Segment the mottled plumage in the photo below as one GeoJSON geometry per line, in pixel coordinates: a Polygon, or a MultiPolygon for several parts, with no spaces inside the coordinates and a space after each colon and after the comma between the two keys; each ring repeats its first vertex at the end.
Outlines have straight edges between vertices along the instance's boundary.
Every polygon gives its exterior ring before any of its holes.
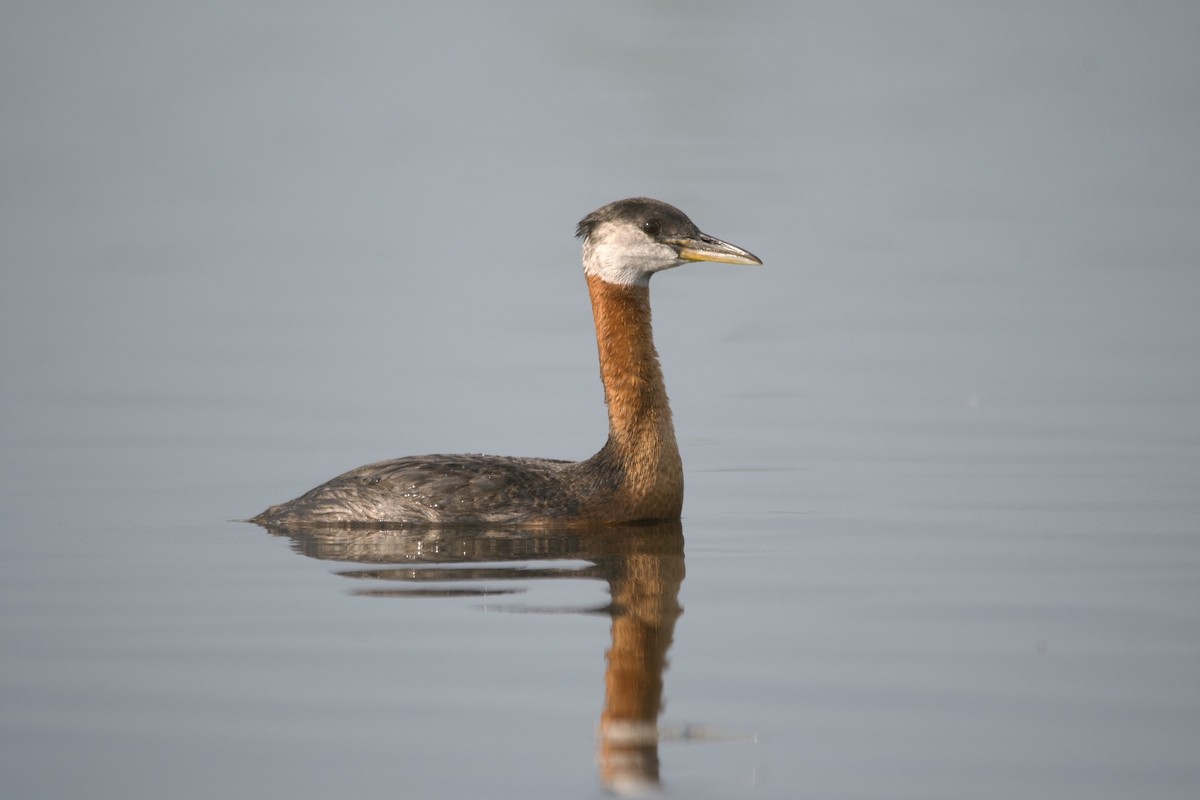
{"type": "Polygon", "coordinates": [[[412,456],[363,466],[342,475],[289,502],[269,508],[251,521],[276,527],[371,525],[391,526],[611,524],[644,520],[679,519],[683,496],[683,473],[661,371],[652,339],[648,281],[653,273],[691,261],[719,261],[738,264],[761,264],[751,253],[701,233],[681,211],[660,201],[635,197],[599,208],[580,222],[576,234],[584,238],[583,261],[594,313],[601,369],[610,421],[608,442],[595,456],[583,462],[477,455],[412,456]]]}

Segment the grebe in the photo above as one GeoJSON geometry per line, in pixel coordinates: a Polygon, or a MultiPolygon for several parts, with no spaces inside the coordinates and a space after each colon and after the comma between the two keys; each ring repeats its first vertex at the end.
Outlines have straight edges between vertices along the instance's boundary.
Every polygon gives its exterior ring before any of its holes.
{"type": "Polygon", "coordinates": [[[592,305],[609,423],[609,439],[600,451],[585,461],[470,455],[413,456],[367,465],[345,473],[291,501],[271,507],[249,521],[275,527],[380,525],[388,526],[616,524],[625,522],[680,519],[683,498],[683,471],[662,374],[652,337],[648,282],[653,274],[694,260],[752,265],[763,263],[750,252],[701,232],[685,214],[671,205],[648,198],[631,198],[613,202],[589,214],[578,224],[576,235],[583,238],[583,267],[592,305]]]}

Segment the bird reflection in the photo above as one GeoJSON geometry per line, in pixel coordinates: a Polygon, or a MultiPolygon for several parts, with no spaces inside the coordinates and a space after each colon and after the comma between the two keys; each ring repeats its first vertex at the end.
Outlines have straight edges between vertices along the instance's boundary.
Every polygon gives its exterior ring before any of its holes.
{"type": "Polygon", "coordinates": [[[676,522],[553,531],[498,531],[470,529],[369,530],[355,529],[266,529],[273,534],[290,538],[296,551],[317,559],[377,565],[338,573],[349,578],[398,583],[402,585],[365,588],[355,593],[373,596],[485,596],[515,594],[523,589],[495,586],[502,581],[549,579],[588,579],[608,582],[610,602],[594,608],[542,609],[604,613],[611,617],[611,644],[606,654],[605,693],[598,731],[598,762],[602,787],[620,794],[654,791],[660,784],[658,716],[662,708],[663,675],[676,621],[682,612],[677,598],[685,574],[682,526],[676,522]],[[576,562],[556,566],[553,561],[576,562]]]}

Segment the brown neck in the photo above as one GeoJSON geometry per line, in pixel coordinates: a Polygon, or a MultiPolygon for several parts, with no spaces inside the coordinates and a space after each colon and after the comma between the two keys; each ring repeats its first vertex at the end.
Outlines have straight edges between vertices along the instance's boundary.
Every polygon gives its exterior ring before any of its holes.
{"type": "Polygon", "coordinates": [[[620,478],[618,493],[628,519],[677,519],[682,506],[683,488],[682,467],[661,369],[653,342],[648,287],[610,284],[590,274],[587,278],[594,314],[601,371],[609,417],[609,438],[604,448],[591,462],[601,461],[609,468],[616,468],[620,478]]]}

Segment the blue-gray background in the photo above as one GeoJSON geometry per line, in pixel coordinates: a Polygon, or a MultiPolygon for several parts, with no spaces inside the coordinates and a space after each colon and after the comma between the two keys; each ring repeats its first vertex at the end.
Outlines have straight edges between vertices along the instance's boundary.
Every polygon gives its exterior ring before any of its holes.
{"type": "MultiPolygon", "coordinates": [[[[663,745],[667,789],[686,797],[1193,797],[1200,778],[1200,8],[1188,2],[932,3],[14,3],[0,9],[0,787],[5,797],[557,797],[599,794],[592,762],[608,624],[598,617],[482,614],[477,600],[391,601],[353,596],[328,564],[298,556],[257,528],[233,522],[359,463],[416,452],[477,451],[575,458],[598,448],[606,429],[573,223],[608,200],[642,193],[680,205],[706,231],[757,252],[765,268],[694,265],[654,280],[656,327],[688,474],[687,577],[666,686],[666,718],[755,734],[759,742],[663,745]]],[[[599,602],[603,585],[547,582],[530,589],[530,603],[599,602]]]]}

